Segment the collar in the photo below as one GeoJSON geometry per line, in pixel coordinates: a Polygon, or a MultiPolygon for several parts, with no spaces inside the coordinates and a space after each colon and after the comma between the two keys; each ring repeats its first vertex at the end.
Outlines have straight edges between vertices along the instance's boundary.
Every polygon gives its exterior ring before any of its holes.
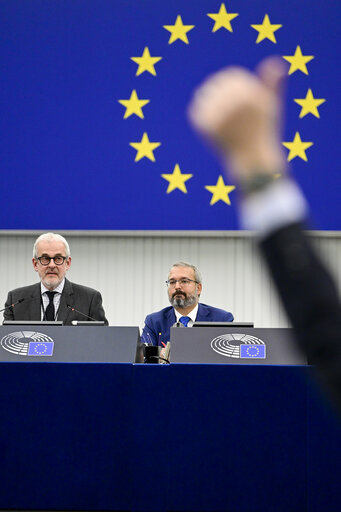
{"type": "MultiPolygon", "coordinates": [[[[64,288],[65,282],[65,277],[62,281],[53,291],[60,294],[62,293],[64,288]]],[[[41,281],[41,294],[45,293],[51,290],[47,289],[45,286],[41,281]]]]}
{"type": "Polygon", "coordinates": [[[198,304],[197,304],[192,311],[191,311],[186,315],[184,315],[180,313],[174,308],[173,307],[176,318],[177,323],[178,322],[181,316],[188,316],[192,321],[194,323],[196,319],[198,311],[198,304]]]}

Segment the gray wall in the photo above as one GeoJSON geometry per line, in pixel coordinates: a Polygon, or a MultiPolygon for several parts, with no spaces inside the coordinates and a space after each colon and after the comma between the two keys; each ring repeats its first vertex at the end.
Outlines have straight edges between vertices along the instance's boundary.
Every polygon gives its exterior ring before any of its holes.
{"type": "MultiPolygon", "coordinates": [[[[237,321],[253,321],[258,327],[284,327],[288,324],[266,271],[259,257],[251,234],[238,232],[196,233],[81,233],[63,233],[71,245],[72,265],[68,275],[69,280],[93,287],[101,291],[107,316],[111,325],[143,325],[145,315],[168,305],[165,282],[169,268],[173,262],[180,260],[188,261],[198,266],[203,276],[202,302],[232,311],[237,321]]],[[[8,290],[37,282],[37,275],[33,270],[31,261],[33,243],[39,233],[22,233],[0,232],[0,288],[1,305],[5,301],[8,290]]],[[[339,232],[326,233],[314,232],[311,236],[317,248],[332,269],[341,291],[341,237],[339,232]]]]}

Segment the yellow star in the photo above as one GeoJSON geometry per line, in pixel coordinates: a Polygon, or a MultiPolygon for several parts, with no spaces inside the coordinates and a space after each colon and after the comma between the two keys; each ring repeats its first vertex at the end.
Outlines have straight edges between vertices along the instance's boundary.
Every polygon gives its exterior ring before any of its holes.
{"type": "Polygon", "coordinates": [[[125,100],[118,100],[119,103],[126,107],[126,110],[123,118],[125,119],[129,117],[134,114],[143,119],[144,117],[142,110],[142,107],[149,103],[151,101],[149,100],[141,100],[138,98],[136,90],[133,90],[129,99],[125,100]]]}
{"type": "Polygon", "coordinates": [[[310,62],[315,57],[311,55],[309,56],[303,56],[302,53],[300,46],[297,46],[296,49],[295,54],[291,56],[283,56],[283,60],[284,59],[290,63],[290,68],[288,74],[289,76],[297,70],[299,70],[305,74],[308,75],[308,71],[306,65],[306,63],[310,62]]]}
{"type": "Polygon", "coordinates": [[[294,99],[295,102],[302,107],[299,117],[299,118],[303,118],[306,115],[310,113],[314,115],[315,117],[320,118],[319,112],[317,107],[324,103],[327,100],[320,98],[321,99],[314,98],[313,94],[311,89],[309,88],[307,92],[306,97],[303,99],[294,99]]]}
{"type": "Polygon", "coordinates": [[[267,13],[264,17],[262,24],[255,24],[250,26],[259,32],[256,42],[257,44],[265,39],[269,39],[271,41],[275,43],[277,43],[274,33],[276,31],[282,27],[282,25],[280,24],[271,24],[268,14],[267,13]]]}
{"type": "Polygon", "coordinates": [[[169,183],[167,190],[167,194],[178,188],[178,190],[179,188],[182,192],[187,193],[187,188],[186,190],[185,182],[194,176],[191,174],[182,174],[178,163],[175,166],[172,174],[163,174],[161,175],[164,179],[168,181],[169,183]]]}
{"type": "Polygon", "coordinates": [[[195,27],[194,25],[183,25],[182,19],[180,15],[178,15],[176,19],[176,21],[174,25],[164,25],[163,28],[164,28],[171,33],[170,40],[169,38],[168,44],[172,44],[174,42],[178,39],[179,39],[186,43],[186,44],[190,44],[187,37],[187,33],[195,27]]]}
{"type": "Polygon", "coordinates": [[[287,160],[290,161],[296,157],[296,156],[299,157],[305,161],[307,161],[308,160],[304,151],[313,145],[313,142],[303,142],[301,139],[299,132],[296,132],[295,135],[294,140],[291,142],[282,142],[283,146],[285,146],[288,150],[289,148],[289,152],[287,160]]]}
{"type": "Polygon", "coordinates": [[[220,175],[217,181],[216,185],[209,186],[205,186],[205,188],[211,192],[213,194],[210,202],[210,206],[221,200],[226,203],[226,204],[231,205],[231,203],[228,194],[234,190],[236,186],[229,186],[225,185],[224,181],[222,176],[220,175]]]}
{"type": "Polygon", "coordinates": [[[144,132],[142,138],[140,142],[132,142],[128,144],[138,151],[137,152],[135,159],[135,163],[136,162],[140,160],[144,157],[148,158],[149,159],[155,163],[155,159],[153,151],[162,144],[158,142],[150,142],[148,137],[148,133],[144,132]]]}
{"type": "Polygon", "coordinates": [[[222,3],[220,7],[220,9],[218,13],[210,13],[206,15],[211,18],[215,21],[215,23],[212,32],[215,32],[221,28],[224,28],[231,32],[233,32],[233,30],[230,21],[237,17],[240,14],[236,13],[227,13],[226,8],[224,3],[222,3]]]}
{"type": "Polygon", "coordinates": [[[138,64],[138,68],[136,74],[136,76],[138,76],[144,72],[147,71],[151,74],[155,76],[156,76],[156,72],[154,66],[155,64],[161,60],[162,60],[162,57],[153,57],[150,55],[149,48],[145,46],[143,53],[141,57],[131,57],[131,61],[132,60],[138,64]]]}

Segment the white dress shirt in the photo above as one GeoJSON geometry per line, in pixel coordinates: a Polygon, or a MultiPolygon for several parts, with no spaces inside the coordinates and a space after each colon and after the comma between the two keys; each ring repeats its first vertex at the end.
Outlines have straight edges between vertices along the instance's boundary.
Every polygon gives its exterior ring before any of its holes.
{"type": "Polygon", "coordinates": [[[179,322],[179,319],[184,316],[186,316],[190,318],[187,327],[192,327],[194,322],[195,322],[198,310],[198,303],[193,310],[189,313],[186,315],[180,314],[174,307],[174,311],[176,316],[176,322],[179,322]]]}
{"type": "MultiPolygon", "coordinates": [[[[60,304],[61,296],[64,287],[65,281],[65,277],[62,281],[53,291],[56,292],[54,296],[53,301],[55,312],[55,320],[59,319],[58,318],[58,312],[60,304]]],[[[41,295],[42,299],[41,312],[41,320],[44,320],[45,314],[46,309],[49,303],[49,298],[46,292],[50,291],[49,289],[45,287],[45,286],[41,281],[41,295]]]]}

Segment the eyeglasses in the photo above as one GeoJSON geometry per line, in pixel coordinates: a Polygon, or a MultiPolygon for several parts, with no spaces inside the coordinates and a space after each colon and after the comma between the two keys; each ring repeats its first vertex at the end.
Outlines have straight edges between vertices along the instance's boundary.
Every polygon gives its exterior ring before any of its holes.
{"type": "Polygon", "coordinates": [[[67,258],[67,257],[62,256],[58,255],[54,257],[44,256],[43,256],[36,258],[41,264],[41,265],[45,266],[49,265],[51,260],[53,260],[55,264],[55,265],[59,266],[63,264],[67,258]]]}
{"type": "Polygon", "coordinates": [[[187,286],[192,282],[199,284],[198,283],[198,282],[194,280],[186,278],[183,278],[178,280],[172,279],[168,280],[165,282],[168,287],[173,287],[177,284],[175,283],[179,283],[180,286],[187,286]]]}

